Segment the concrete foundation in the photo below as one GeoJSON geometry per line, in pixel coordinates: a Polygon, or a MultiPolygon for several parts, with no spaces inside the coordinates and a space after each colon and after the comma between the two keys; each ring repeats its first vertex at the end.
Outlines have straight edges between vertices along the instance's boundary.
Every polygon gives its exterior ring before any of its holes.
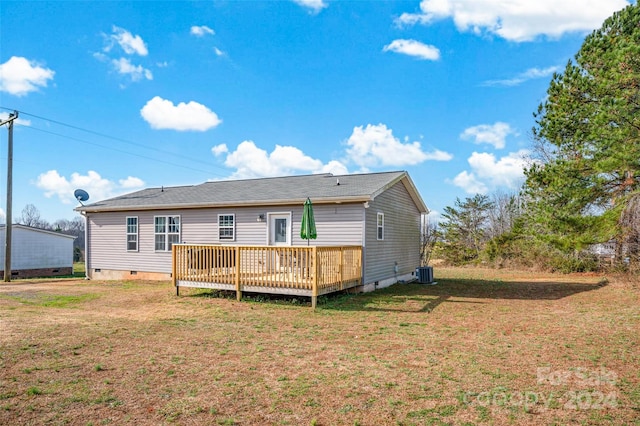
{"type": "Polygon", "coordinates": [[[91,279],[100,280],[146,280],[167,281],[171,280],[171,273],[136,271],[106,270],[108,269],[93,269],[89,275],[91,279]]]}
{"type": "MultiPolygon", "coordinates": [[[[11,278],[34,278],[41,277],[62,276],[73,275],[73,267],[60,267],[58,268],[43,268],[33,269],[11,270],[11,278]]],[[[4,271],[0,271],[0,277],[4,278],[4,271]]]]}

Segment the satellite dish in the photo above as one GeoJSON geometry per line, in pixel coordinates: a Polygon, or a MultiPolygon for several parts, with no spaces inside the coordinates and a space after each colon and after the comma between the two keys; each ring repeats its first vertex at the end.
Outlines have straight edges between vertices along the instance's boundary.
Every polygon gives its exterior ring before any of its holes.
{"type": "Polygon", "coordinates": [[[89,194],[84,190],[80,189],[76,189],[74,192],[74,195],[75,197],[80,203],[82,206],[82,202],[87,201],[89,198],[89,194]]]}

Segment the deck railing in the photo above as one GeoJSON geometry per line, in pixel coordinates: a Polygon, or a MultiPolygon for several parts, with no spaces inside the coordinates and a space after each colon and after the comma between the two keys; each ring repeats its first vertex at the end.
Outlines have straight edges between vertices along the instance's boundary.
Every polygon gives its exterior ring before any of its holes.
{"type": "Polygon", "coordinates": [[[357,286],[362,284],[362,246],[238,246],[173,244],[173,282],[179,292],[179,286],[235,290],[239,300],[243,291],[270,293],[299,294],[312,297],[312,304],[315,308],[317,296],[357,286]]]}

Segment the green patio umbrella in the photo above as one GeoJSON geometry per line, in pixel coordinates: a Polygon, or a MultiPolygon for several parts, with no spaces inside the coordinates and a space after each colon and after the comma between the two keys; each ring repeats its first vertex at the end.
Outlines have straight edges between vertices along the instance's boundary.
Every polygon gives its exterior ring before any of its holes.
{"type": "Polygon", "coordinates": [[[304,204],[303,214],[301,224],[300,237],[307,240],[309,246],[309,239],[317,239],[317,234],[316,229],[312,204],[311,200],[308,197],[304,204]]]}

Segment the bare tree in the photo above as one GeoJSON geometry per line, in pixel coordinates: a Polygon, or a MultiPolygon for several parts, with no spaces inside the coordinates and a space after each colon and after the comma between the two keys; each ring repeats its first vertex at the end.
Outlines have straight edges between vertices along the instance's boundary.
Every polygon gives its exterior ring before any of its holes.
{"type": "Polygon", "coordinates": [[[27,204],[22,211],[19,223],[27,226],[44,229],[50,229],[50,225],[47,221],[42,219],[40,213],[38,209],[35,205],[31,204],[27,204]]]}
{"type": "Polygon", "coordinates": [[[618,261],[627,258],[632,269],[637,269],[640,264],[640,193],[636,193],[630,197],[628,202],[623,211],[619,224],[622,231],[622,235],[616,245],[617,257],[618,261]]]}
{"type": "Polygon", "coordinates": [[[508,232],[512,229],[516,219],[517,219],[520,214],[520,203],[519,196],[515,194],[504,193],[497,190],[491,197],[492,208],[488,209],[488,217],[489,221],[488,226],[488,233],[490,238],[495,238],[508,232]]]}
{"type": "Polygon", "coordinates": [[[74,244],[74,246],[84,249],[84,236],[85,226],[83,218],[81,216],[77,216],[70,220],[64,219],[60,219],[54,222],[52,227],[55,231],[64,233],[65,234],[72,235],[76,237],[74,244]]]}
{"type": "Polygon", "coordinates": [[[420,257],[420,266],[427,266],[430,261],[433,249],[439,238],[438,224],[431,221],[428,215],[423,215],[421,218],[421,234],[420,257]]]}

